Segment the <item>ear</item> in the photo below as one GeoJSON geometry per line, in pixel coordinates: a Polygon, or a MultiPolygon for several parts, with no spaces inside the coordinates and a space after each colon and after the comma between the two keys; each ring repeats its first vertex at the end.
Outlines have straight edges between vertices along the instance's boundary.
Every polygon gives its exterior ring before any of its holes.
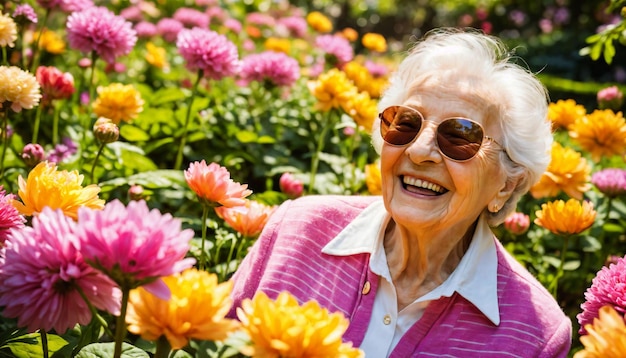
{"type": "Polygon", "coordinates": [[[488,204],[488,210],[492,212],[497,212],[501,209],[511,196],[517,186],[519,181],[519,177],[508,177],[505,182],[492,200],[488,204]]]}

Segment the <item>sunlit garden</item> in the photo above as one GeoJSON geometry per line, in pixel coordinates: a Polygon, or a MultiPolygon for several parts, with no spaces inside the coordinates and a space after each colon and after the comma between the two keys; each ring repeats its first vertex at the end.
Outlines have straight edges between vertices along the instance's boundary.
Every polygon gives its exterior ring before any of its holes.
{"type": "Polygon", "coordinates": [[[626,1],[416,1],[396,0],[370,1],[160,0],[48,0],[2,1],[0,8],[0,357],[362,357],[362,351],[341,339],[350,321],[312,302],[298,302],[286,292],[274,300],[259,294],[231,315],[231,277],[276,208],[285,201],[308,195],[381,195],[379,159],[371,144],[371,132],[389,76],[415,39],[437,26],[473,27],[502,38],[514,50],[521,64],[539,77],[550,92],[549,114],[555,139],[549,168],[519,203],[515,213],[494,230],[502,243],[552,294],[573,323],[571,357],[625,357],[626,351],[626,122],[622,113],[626,79],[626,1]]]}

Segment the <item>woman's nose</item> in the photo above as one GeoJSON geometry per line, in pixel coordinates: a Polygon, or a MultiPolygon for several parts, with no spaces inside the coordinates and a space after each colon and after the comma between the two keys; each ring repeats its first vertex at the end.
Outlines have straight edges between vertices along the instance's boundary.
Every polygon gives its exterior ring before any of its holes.
{"type": "Polygon", "coordinates": [[[438,163],[443,159],[438,149],[436,138],[436,127],[430,122],[426,121],[423,123],[427,126],[422,129],[415,140],[406,147],[405,153],[409,156],[410,160],[416,163],[428,161],[438,163]]]}

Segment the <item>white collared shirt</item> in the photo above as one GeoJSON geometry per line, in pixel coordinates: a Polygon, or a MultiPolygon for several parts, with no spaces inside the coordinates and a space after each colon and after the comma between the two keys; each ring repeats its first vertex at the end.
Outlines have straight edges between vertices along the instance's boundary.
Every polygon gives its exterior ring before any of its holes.
{"type": "Polygon", "coordinates": [[[370,270],[381,277],[375,299],[371,319],[363,341],[360,347],[368,357],[387,357],[407,330],[420,319],[429,302],[444,297],[449,297],[456,291],[475,306],[497,326],[500,321],[497,296],[497,256],[493,235],[485,219],[480,216],[472,241],[457,267],[441,285],[419,298],[398,313],[396,290],[392,280],[383,246],[385,228],[391,218],[382,201],[376,201],[369,206],[322,249],[323,253],[338,256],[343,256],[364,253],[370,253],[370,270]]]}

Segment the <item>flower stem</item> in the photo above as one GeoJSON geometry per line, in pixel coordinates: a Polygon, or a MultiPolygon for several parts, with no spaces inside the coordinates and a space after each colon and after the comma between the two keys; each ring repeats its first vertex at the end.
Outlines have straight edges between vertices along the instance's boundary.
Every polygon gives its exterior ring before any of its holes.
{"type": "Polygon", "coordinates": [[[47,336],[47,332],[44,330],[40,330],[41,339],[43,355],[43,358],[48,358],[49,356],[48,341],[47,336]]]}
{"type": "Polygon", "coordinates": [[[557,294],[558,284],[560,279],[563,275],[563,268],[567,251],[570,235],[565,235],[563,239],[563,246],[560,257],[560,261],[557,273],[551,285],[551,292],[554,298],[557,299],[557,294]]]}
{"type": "Polygon", "coordinates": [[[40,124],[42,111],[43,111],[44,104],[40,103],[38,107],[37,108],[34,126],[33,133],[33,135],[31,143],[37,143],[40,124]]]}
{"type": "Polygon", "coordinates": [[[38,33],[37,38],[33,47],[32,61],[31,66],[31,73],[34,73],[39,63],[39,45],[49,17],[51,10],[52,9],[47,9],[40,27],[38,33]]]}
{"type": "Polygon", "coordinates": [[[86,303],[91,312],[93,317],[95,317],[105,331],[108,336],[113,337],[113,334],[108,326],[108,324],[104,318],[98,313],[96,309],[91,303],[80,286],[76,287],[80,295],[86,303]]]}
{"type": "Polygon", "coordinates": [[[205,244],[206,238],[207,226],[206,222],[208,217],[209,207],[208,205],[203,205],[202,224],[201,250],[200,255],[199,270],[204,270],[205,268],[205,244]]]}
{"type": "Polygon", "coordinates": [[[7,104],[6,106],[2,120],[2,128],[1,126],[2,134],[2,149],[0,159],[0,178],[4,178],[4,167],[6,152],[8,144],[8,116],[10,107],[7,104]]]}
{"type": "Polygon", "coordinates": [[[113,358],[120,358],[122,351],[122,345],[125,338],[126,332],[126,323],[125,319],[128,303],[130,289],[126,287],[122,287],[122,299],[121,303],[120,314],[117,318],[116,322],[115,343],[114,354],[113,358]]]}
{"type": "Polygon", "coordinates": [[[155,353],[154,358],[168,358],[171,351],[171,348],[165,336],[161,335],[159,338],[156,342],[156,349],[155,353]]]}
{"type": "Polygon", "coordinates": [[[322,129],[317,141],[316,148],[312,156],[311,163],[311,168],[309,184],[309,194],[313,193],[315,185],[315,180],[319,164],[319,156],[323,149],[325,142],[326,135],[329,129],[331,123],[332,113],[333,112],[329,112],[322,124],[322,129]]]}
{"type": "Polygon", "coordinates": [[[186,143],[189,124],[191,116],[192,107],[200,80],[202,79],[204,74],[203,70],[199,70],[197,78],[192,88],[192,92],[190,97],[184,124],[183,131],[177,153],[174,169],[179,170],[182,164],[183,154],[184,147],[186,143]]]}
{"type": "Polygon", "coordinates": [[[55,145],[58,143],[58,137],[59,117],[59,111],[58,111],[56,103],[53,106],[53,118],[52,139],[52,144],[55,145]]]}
{"type": "Polygon", "coordinates": [[[106,144],[105,143],[101,143],[99,147],[98,151],[95,157],[93,165],[91,170],[90,177],[91,183],[94,183],[94,177],[95,169],[97,165],[98,160],[100,156],[103,151],[106,144]]]}

